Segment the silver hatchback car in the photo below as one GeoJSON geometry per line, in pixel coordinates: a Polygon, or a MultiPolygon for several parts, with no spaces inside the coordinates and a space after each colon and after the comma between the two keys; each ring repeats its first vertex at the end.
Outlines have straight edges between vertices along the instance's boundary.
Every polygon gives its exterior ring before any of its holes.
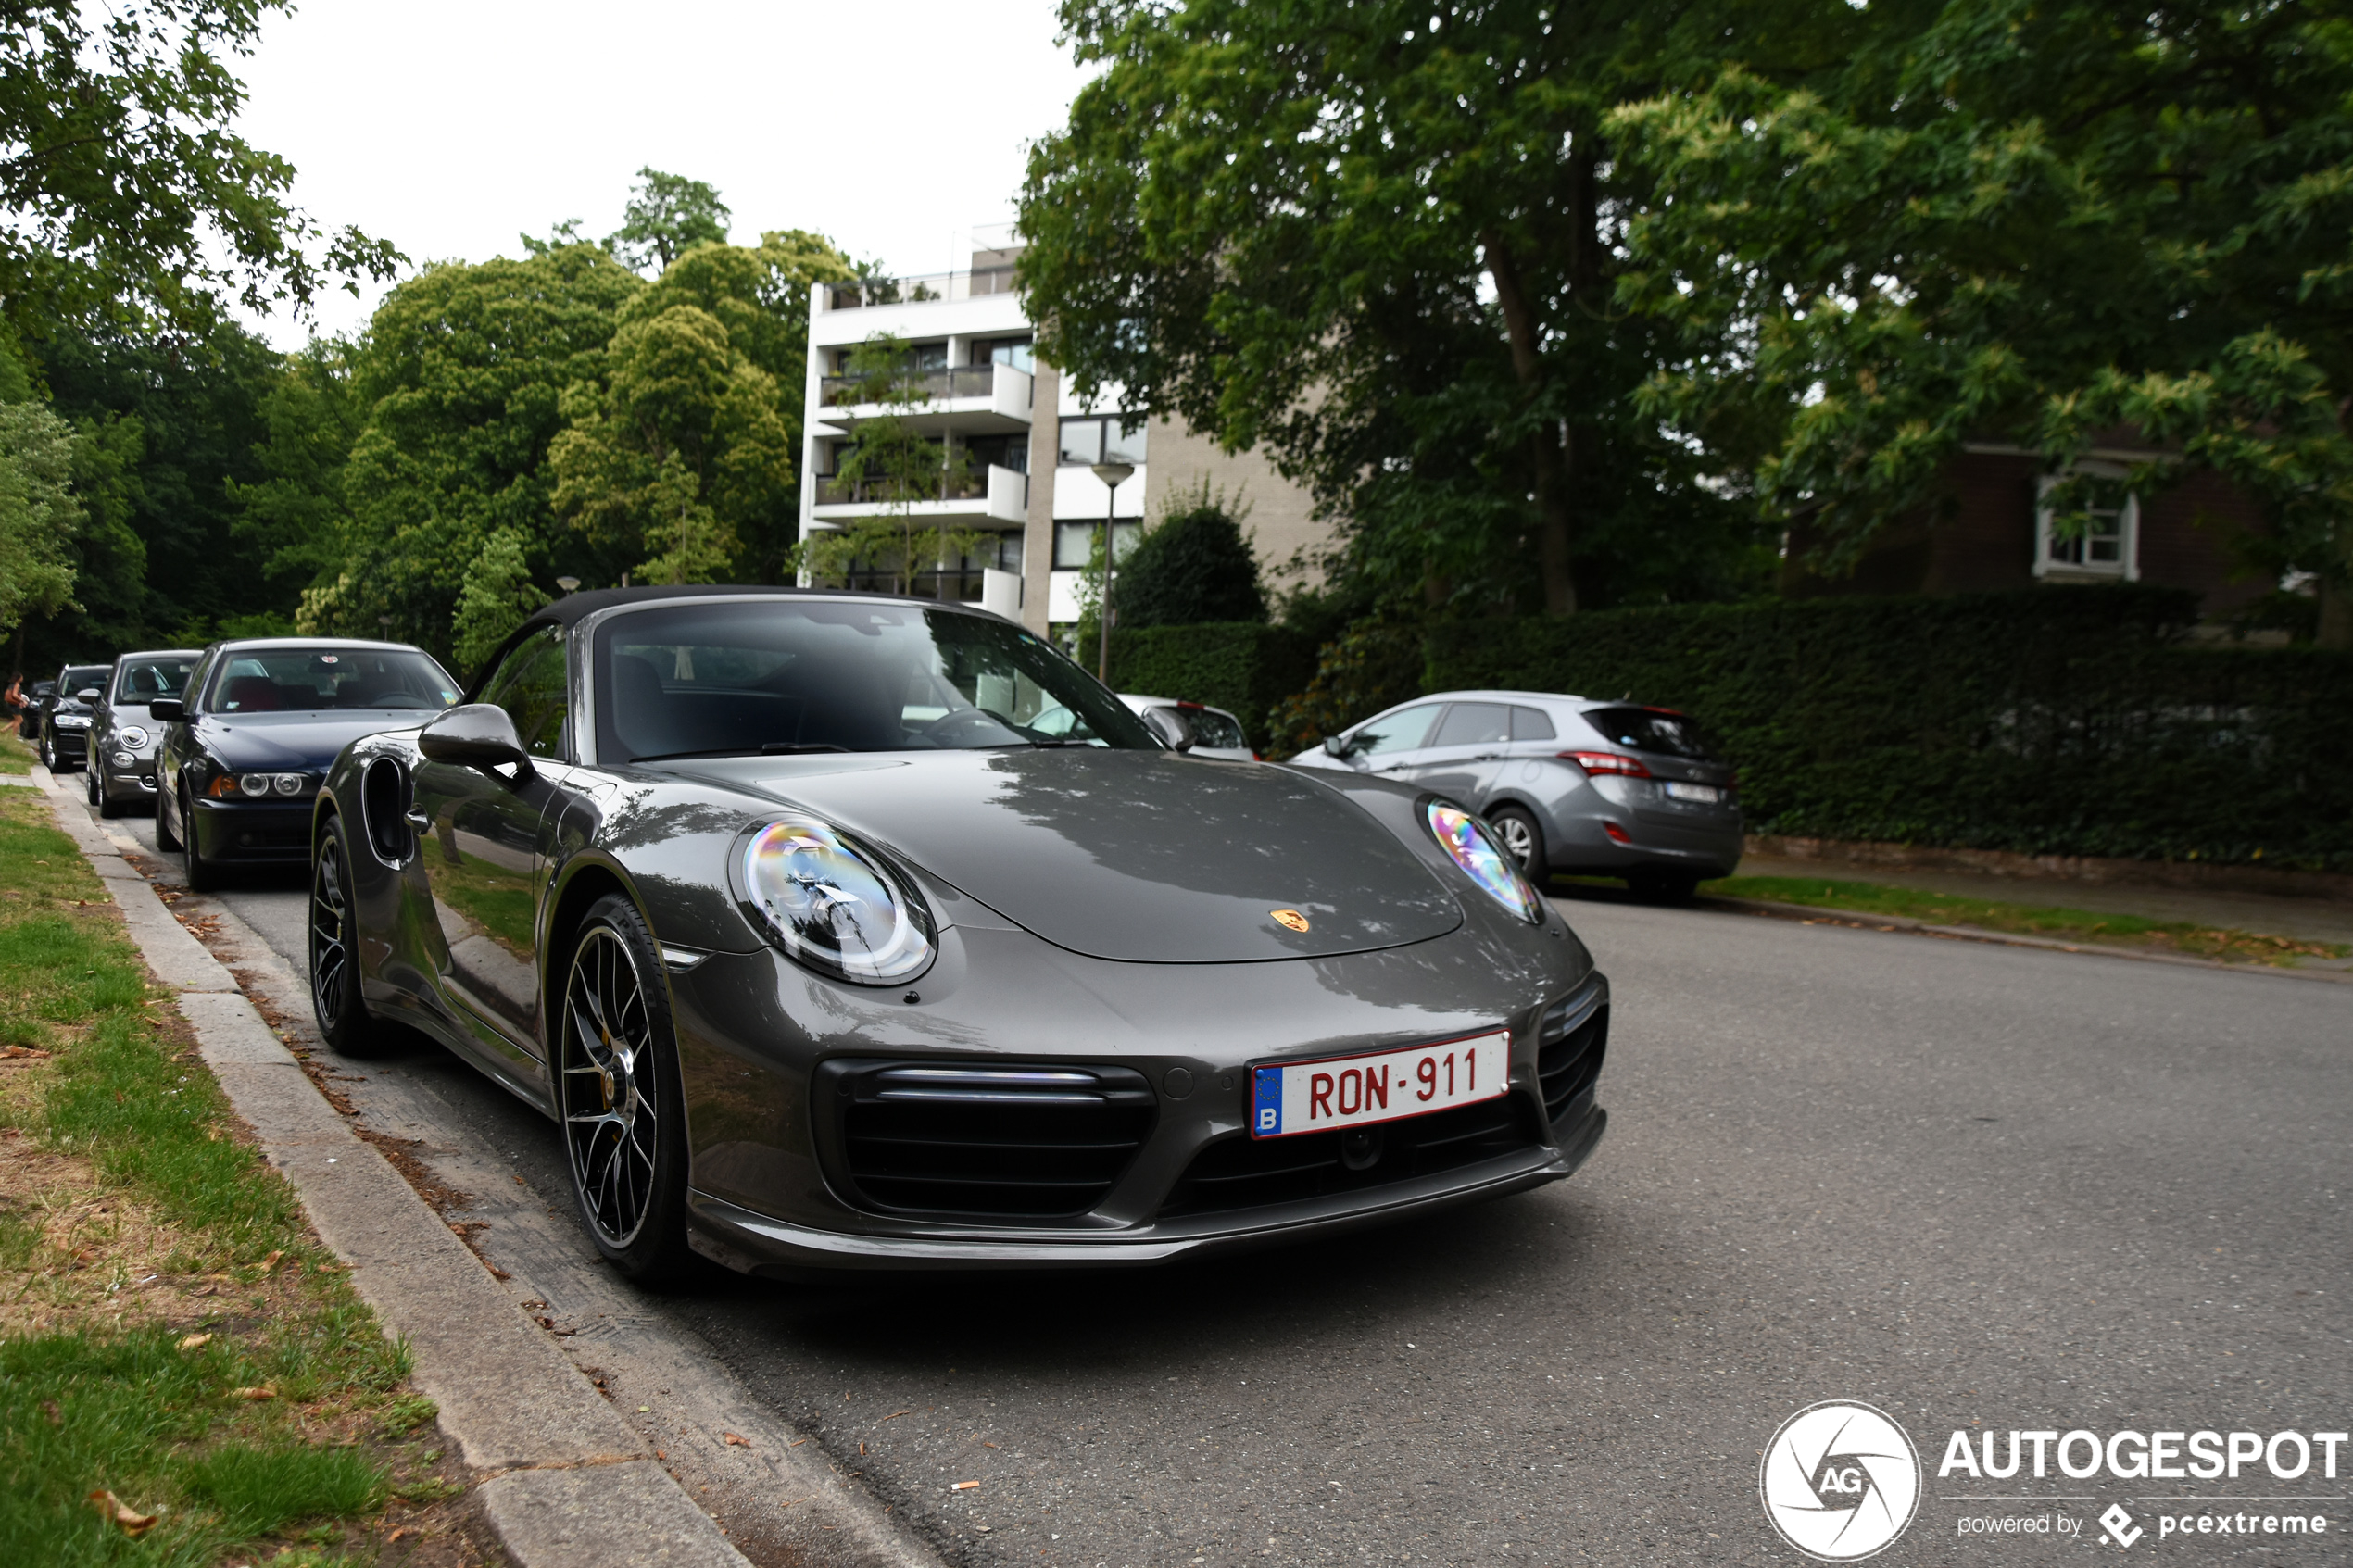
{"type": "Polygon", "coordinates": [[[1621,877],[1639,894],[1661,898],[1686,898],[1701,881],[1730,875],[1743,855],[1744,831],[1733,771],[1694,721],[1673,709],[1554,694],[1511,691],[1462,691],[1438,694],[1390,709],[1291,759],[1295,766],[1368,772],[1420,785],[1486,816],[1504,847],[1529,872],[1621,877]]]}

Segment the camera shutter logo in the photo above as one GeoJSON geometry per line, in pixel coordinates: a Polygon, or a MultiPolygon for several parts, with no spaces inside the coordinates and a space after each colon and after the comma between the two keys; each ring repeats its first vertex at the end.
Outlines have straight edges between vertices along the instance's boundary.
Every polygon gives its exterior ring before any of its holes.
{"type": "Polygon", "coordinates": [[[1870,1557],[1896,1540],[1914,1517],[1922,1486],[1918,1452],[1897,1422],[1874,1407],[1848,1401],[1826,1401],[1804,1409],[1784,1422],[1768,1445],[1760,1467],[1759,1490],[1767,1516],[1784,1540],[1804,1554],[1823,1562],[1848,1562],[1870,1557]]]}

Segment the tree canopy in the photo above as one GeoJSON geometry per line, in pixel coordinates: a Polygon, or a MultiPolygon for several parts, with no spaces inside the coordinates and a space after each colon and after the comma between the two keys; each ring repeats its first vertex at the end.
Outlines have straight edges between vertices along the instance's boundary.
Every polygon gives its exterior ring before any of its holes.
{"type": "Polygon", "coordinates": [[[206,327],[224,296],[258,312],[282,303],[303,308],[338,274],[388,278],[401,257],[388,245],[348,228],[329,235],[286,200],[296,172],[285,160],[249,144],[231,129],[245,96],[229,59],[250,50],[266,14],[288,7],[265,0],[121,0],[100,8],[68,0],[19,0],[0,15],[0,313],[19,338],[42,337],[55,322],[151,317],[184,327],[206,327]]]}
{"type": "Polygon", "coordinates": [[[1261,445],[1352,529],[1352,565],[1390,583],[1484,603],[1524,597],[1557,613],[1588,600],[1706,593],[1709,573],[1755,551],[1754,510],[1629,396],[1656,366],[1661,320],[1617,303],[1625,222],[1657,194],[1615,140],[1607,115],[1620,102],[1703,80],[1721,62],[1744,57],[1780,77],[1800,78],[1842,47],[1845,8],[1800,0],[1668,8],[1622,0],[1571,10],[1538,6],[1442,9],[1376,0],[1197,0],[1181,7],[1070,0],[1062,15],[1081,59],[1103,68],[1075,100],[1068,127],[1035,145],[1022,198],[1022,278],[1039,318],[1039,352],[1065,367],[1083,394],[1117,383],[1131,403],[1172,414],[1236,448],[1261,445]]]}
{"type": "MultiPolygon", "coordinates": [[[[1675,320],[1680,332],[1640,401],[1647,413],[1703,438],[1726,465],[1749,469],[1770,512],[1806,515],[1831,567],[1851,561],[1889,521],[1934,499],[1941,469],[1970,442],[2036,450],[2056,475],[2097,444],[2163,442],[2172,457],[2131,477],[2145,491],[2192,461],[2209,465],[2266,504],[2269,533],[2246,545],[2262,566],[2318,573],[2332,640],[2353,644],[2353,447],[2342,421],[2353,386],[2353,44],[2339,8],[2289,0],[2251,9],[2198,0],[2124,10],[2082,0],[1900,0],[1858,13],[1852,59],[1797,86],[1730,66],[1699,89],[1622,107],[1604,123],[1634,165],[1673,195],[1630,223],[1619,307],[1675,320]]],[[[2063,521],[2093,500],[2088,478],[2061,493],[2063,521]]]]}
{"type": "Polygon", "coordinates": [[[616,257],[635,270],[661,272],[698,245],[726,243],[731,214],[711,184],[646,167],[638,171],[639,180],[624,210],[623,226],[603,243],[616,257]]]}

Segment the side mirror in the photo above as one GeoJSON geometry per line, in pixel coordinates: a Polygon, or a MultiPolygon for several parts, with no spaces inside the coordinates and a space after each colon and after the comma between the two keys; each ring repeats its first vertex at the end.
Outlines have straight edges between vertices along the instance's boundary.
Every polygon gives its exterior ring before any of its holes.
{"type": "Polygon", "coordinates": [[[96,687],[88,687],[74,694],[77,701],[94,704],[100,700],[102,693],[96,687]]]}
{"type": "Polygon", "coordinates": [[[506,709],[492,704],[469,704],[447,709],[426,723],[419,738],[419,749],[426,759],[484,769],[512,765],[529,773],[531,763],[506,709]]]}
{"type": "Polygon", "coordinates": [[[1325,738],[1322,743],[1322,749],[1328,755],[1339,759],[1344,759],[1352,754],[1353,747],[1346,737],[1340,735],[1331,735],[1325,738]]]}
{"type": "Polygon", "coordinates": [[[1166,746],[1179,753],[1189,752],[1196,743],[1191,727],[1178,712],[1164,708],[1152,708],[1146,710],[1143,716],[1146,724],[1166,746]]]}
{"type": "Polygon", "coordinates": [[[148,705],[148,713],[151,720],[161,722],[172,722],[183,721],[184,715],[184,703],[182,699],[163,698],[151,701],[148,705]]]}

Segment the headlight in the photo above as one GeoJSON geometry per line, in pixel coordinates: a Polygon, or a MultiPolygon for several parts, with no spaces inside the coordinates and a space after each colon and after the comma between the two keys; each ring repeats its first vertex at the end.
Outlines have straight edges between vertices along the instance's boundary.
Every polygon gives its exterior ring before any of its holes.
{"type": "Polygon", "coordinates": [[[60,729],[86,729],[92,721],[87,717],[71,714],[58,714],[56,721],[60,729]]]}
{"type": "Polygon", "coordinates": [[[933,923],[919,896],[877,855],[827,825],[802,817],[772,822],[755,834],[743,851],[742,878],[750,909],[770,938],[790,956],[820,972],[862,984],[893,985],[915,978],[934,959],[933,923]]]}
{"type": "Polygon", "coordinates": [[[120,746],[134,750],[146,746],[150,738],[147,732],[143,728],[134,725],[124,728],[119,732],[117,738],[120,746]]]}
{"type": "Polygon", "coordinates": [[[308,782],[308,775],[298,772],[266,773],[251,772],[233,776],[224,772],[215,776],[208,786],[207,793],[216,798],[266,798],[273,795],[283,797],[293,797],[302,793],[308,782]]]}
{"type": "Polygon", "coordinates": [[[1493,842],[1481,821],[1453,807],[1432,801],[1427,808],[1429,828],[1451,859],[1490,897],[1507,910],[1534,925],[1544,919],[1541,897],[1510,858],[1493,842]]]}

